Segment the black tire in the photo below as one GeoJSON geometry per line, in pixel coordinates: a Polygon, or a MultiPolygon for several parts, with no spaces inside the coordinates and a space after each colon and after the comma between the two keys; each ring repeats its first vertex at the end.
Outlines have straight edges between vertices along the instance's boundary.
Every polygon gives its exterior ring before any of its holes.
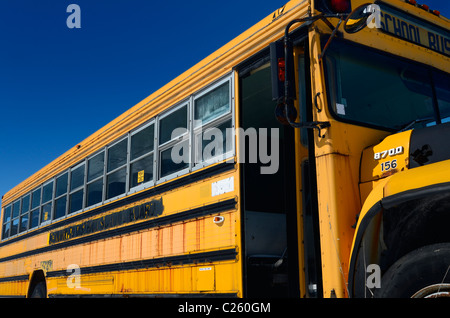
{"type": "Polygon", "coordinates": [[[391,266],[382,278],[380,288],[375,291],[375,297],[380,298],[399,298],[422,297],[450,297],[450,243],[441,243],[423,247],[413,251],[402,257],[391,266]]]}
{"type": "Polygon", "coordinates": [[[46,292],[46,286],[45,282],[40,282],[38,283],[37,283],[32,292],[30,298],[45,298],[47,297],[46,292]]]}

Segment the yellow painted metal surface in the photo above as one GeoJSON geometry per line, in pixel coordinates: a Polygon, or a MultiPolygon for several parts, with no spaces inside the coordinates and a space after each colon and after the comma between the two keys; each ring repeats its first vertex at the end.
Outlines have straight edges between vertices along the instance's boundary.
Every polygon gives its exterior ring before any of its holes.
{"type": "MultiPolygon", "coordinates": [[[[0,267],[0,277],[11,277],[25,275],[39,269],[49,272],[66,271],[70,264],[76,264],[80,269],[80,283],[71,288],[67,281],[71,277],[48,277],[48,295],[65,294],[82,294],[86,293],[101,294],[127,293],[134,294],[210,292],[230,293],[242,295],[240,259],[207,263],[200,266],[190,265],[165,265],[143,269],[129,270],[122,272],[119,267],[112,271],[104,271],[97,274],[83,274],[83,268],[143,260],[160,259],[167,257],[194,255],[201,252],[219,251],[225,249],[239,250],[240,242],[240,214],[238,209],[231,210],[150,228],[125,234],[66,247],[62,250],[57,249],[3,262],[0,267]],[[213,221],[216,215],[223,216],[223,222],[218,224],[213,221]]],[[[239,177],[236,169],[218,177],[204,180],[183,188],[169,191],[163,194],[164,213],[153,220],[177,214],[184,211],[229,199],[237,199],[239,177]],[[224,178],[235,177],[235,191],[211,198],[211,183],[224,178]]],[[[45,249],[48,245],[48,233],[43,233],[31,239],[23,240],[5,246],[0,249],[0,259],[6,257],[38,249],[45,249]]],[[[10,294],[11,283],[0,283],[0,294],[10,294]]],[[[26,294],[27,283],[16,284],[15,294],[26,294]]],[[[141,203],[139,201],[119,209],[128,209],[141,203]]],[[[103,213],[107,216],[118,209],[113,209],[103,213]]],[[[116,227],[105,231],[114,231],[116,227]]],[[[133,222],[137,224],[146,220],[133,222]]],[[[82,222],[90,221],[86,218],[82,222]]],[[[97,215],[91,219],[100,217],[97,215]]]]}
{"type": "Polygon", "coordinates": [[[388,196],[407,191],[420,188],[427,187],[427,186],[450,182],[450,160],[443,161],[412,169],[400,174],[393,175],[384,187],[384,196],[388,196]]]}
{"type": "MultiPolygon", "coordinates": [[[[177,189],[170,189],[152,199],[163,199],[164,212],[154,220],[227,200],[236,199],[237,207],[220,213],[225,222],[219,224],[213,222],[218,213],[176,222],[64,248],[45,251],[49,245],[49,233],[46,232],[0,247],[0,260],[39,249],[41,253],[0,262],[0,277],[17,277],[16,282],[0,281],[0,295],[25,295],[28,289],[28,278],[36,269],[46,273],[65,271],[71,263],[83,268],[235,249],[236,259],[187,265],[170,265],[82,274],[77,284],[76,276],[68,283],[68,276],[54,275],[47,278],[47,294],[158,294],[158,293],[230,293],[243,297],[241,212],[239,164],[236,169],[177,189]],[[234,191],[211,198],[211,182],[234,176],[234,191]]],[[[447,182],[450,160],[407,171],[408,138],[411,132],[406,132],[386,138],[390,134],[385,131],[339,122],[329,112],[323,62],[317,58],[321,52],[321,36],[332,31],[321,20],[309,28],[311,96],[318,96],[317,107],[313,108],[313,120],[328,121],[332,125],[323,131],[324,137],[314,134],[318,203],[323,297],[347,297],[348,270],[355,230],[351,227],[360,213],[360,221],[373,204],[383,197],[433,184],[447,182]],[[391,159],[390,169],[383,171],[382,162],[386,168],[383,152],[403,146],[403,152],[394,152],[396,159],[391,159]],[[375,154],[381,153],[380,160],[374,160],[375,154]],[[397,160],[395,168],[392,168],[392,160],[397,160]]],[[[271,43],[284,35],[284,28],[288,22],[314,11],[314,0],[293,0],[127,111],[4,195],[3,204],[6,205],[152,118],[157,114],[212,83],[216,79],[233,72],[233,67],[268,46],[271,43]]],[[[343,33],[343,38],[450,72],[450,59],[438,53],[369,28],[354,34],[343,33]]],[[[399,0],[384,1],[404,11],[448,29],[448,20],[425,13],[424,11],[399,0]]],[[[300,146],[300,133],[296,132],[297,210],[301,211],[301,163],[308,155],[306,148],[300,146]]],[[[303,247],[299,244],[300,279],[302,296],[305,289],[303,247]]],[[[235,71],[236,123],[239,123],[239,75],[235,71]]],[[[302,239],[302,219],[298,218],[298,240],[302,239]]],[[[117,212],[116,207],[95,216],[95,218],[117,212]]],[[[150,198],[122,207],[120,209],[137,206],[150,198]]],[[[352,0],[353,8],[368,1],[352,0]]],[[[237,161],[240,147],[236,143],[237,161]]],[[[330,19],[335,26],[338,19],[330,19]]],[[[136,224],[147,220],[135,221],[136,224]]]]}

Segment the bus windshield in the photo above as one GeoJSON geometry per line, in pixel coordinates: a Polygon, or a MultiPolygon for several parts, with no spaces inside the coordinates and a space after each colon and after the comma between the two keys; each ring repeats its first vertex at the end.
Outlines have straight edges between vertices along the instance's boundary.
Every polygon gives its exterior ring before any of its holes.
{"type": "Polygon", "coordinates": [[[330,109],[336,118],[349,122],[353,122],[358,124],[383,128],[389,130],[401,130],[416,121],[415,127],[431,126],[436,124],[450,121],[450,76],[440,71],[367,48],[346,43],[335,39],[327,52],[326,59],[326,74],[329,92],[330,109]]]}

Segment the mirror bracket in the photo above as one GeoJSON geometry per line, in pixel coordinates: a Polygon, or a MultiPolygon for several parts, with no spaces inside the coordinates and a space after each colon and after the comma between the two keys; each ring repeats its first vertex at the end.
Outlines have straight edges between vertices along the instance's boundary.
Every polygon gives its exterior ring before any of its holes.
{"type": "MultiPolygon", "coordinates": [[[[285,93],[284,98],[280,99],[276,110],[277,116],[282,123],[286,123],[295,128],[317,129],[320,138],[324,138],[326,134],[322,134],[322,130],[331,126],[329,122],[314,121],[308,122],[295,122],[296,113],[295,109],[290,101],[289,95],[290,85],[288,73],[293,69],[290,65],[288,65],[291,43],[289,36],[289,30],[295,23],[314,22],[320,19],[329,27],[332,32],[331,39],[336,36],[338,30],[344,19],[347,15],[345,14],[341,14],[327,15],[321,14],[314,16],[292,20],[285,28],[284,46],[286,66],[285,69],[285,75],[286,79],[284,87],[285,93]],[[335,28],[327,18],[339,18],[339,22],[335,28]]],[[[324,51],[325,51],[329,44],[330,40],[328,41],[324,51]]],[[[321,53],[320,60],[324,53],[324,52],[321,53]]]]}
{"type": "MultiPolygon", "coordinates": [[[[322,130],[330,126],[330,122],[313,121],[309,122],[295,122],[296,112],[292,102],[293,98],[289,96],[290,84],[288,73],[293,70],[293,66],[289,65],[289,56],[292,45],[289,35],[289,29],[295,24],[308,22],[312,23],[320,19],[329,27],[332,32],[328,40],[319,56],[319,62],[321,62],[331,42],[335,38],[342,23],[344,23],[344,30],[348,33],[356,33],[364,28],[368,19],[373,13],[370,9],[370,4],[364,4],[355,9],[349,14],[321,14],[293,20],[289,22],[285,29],[284,44],[285,70],[284,96],[279,99],[276,112],[278,118],[284,125],[286,123],[295,128],[317,129],[320,138],[326,137],[322,134],[322,130]],[[339,18],[336,27],[326,18],[339,18]]],[[[317,99],[320,93],[315,96],[315,104],[317,109],[317,99]]]]}
{"type": "Polygon", "coordinates": [[[336,35],[340,26],[344,20],[343,21],[343,17],[341,17],[337,25],[331,34],[329,38],[324,47],[324,48],[319,56],[319,62],[321,62],[323,57],[327,50],[330,44],[336,35]]]}

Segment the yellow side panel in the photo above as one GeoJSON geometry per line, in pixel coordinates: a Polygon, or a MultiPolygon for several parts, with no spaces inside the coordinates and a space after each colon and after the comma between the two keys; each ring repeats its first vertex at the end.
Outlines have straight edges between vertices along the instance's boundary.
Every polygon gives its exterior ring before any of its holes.
{"type": "Polygon", "coordinates": [[[384,188],[384,194],[386,197],[392,195],[410,190],[424,187],[441,183],[446,183],[450,182],[450,160],[447,160],[412,169],[392,176],[384,188]]]}
{"type": "Polygon", "coordinates": [[[22,296],[24,296],[27,294],[28,281],[17,281],[15,282],[4,282],[0,283],[0,295],[22,296]]]}
{"type": "Polygon", "coordinates": [[[193,289],[193,290],[201,292],[202,291],[211,291],[215,289],[215,267],[213,266],[202,266],[198,267],[192,267],[193,289]]]}
{"type": "MultiPolygon", "coordinates": [[[[238,293],[240,276],[236,272],[239,268],[239,263],[220,263],[216,265],[209,265],[186,267],[161,268],[157,269],[121,272],[115,272],[104,274],[98,274],[82,275],[77,282],[73,277],[48,278],[48,294],[129,294],[138,295],[167,293],[182,294],[208,292],[217,292],[238,293]]],[[[16,289],[12,285],[2,284],[0,288],[4,285],[16,289]]]]}

